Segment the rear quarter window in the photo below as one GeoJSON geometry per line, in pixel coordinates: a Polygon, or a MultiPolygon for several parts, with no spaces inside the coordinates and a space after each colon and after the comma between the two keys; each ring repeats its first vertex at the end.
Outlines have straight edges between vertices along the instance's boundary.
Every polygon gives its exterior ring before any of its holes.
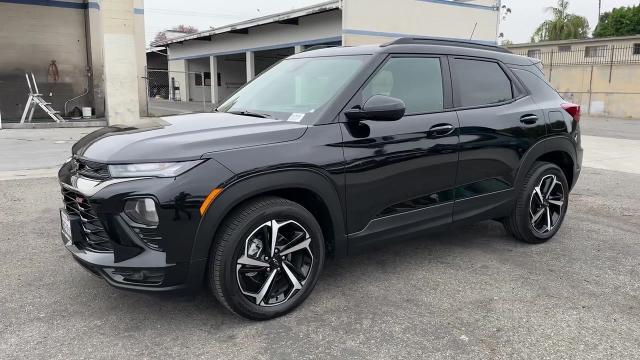
{"type": "Polygon", "coordinates": [[[517,69],[512,69],[513,73],[520,79],[529,90],[532,94],[534,100],[538,101],[555,100],[561,97],[553,87],[545,80],[538,75],[534,73],[527,70],[517,69]]]}

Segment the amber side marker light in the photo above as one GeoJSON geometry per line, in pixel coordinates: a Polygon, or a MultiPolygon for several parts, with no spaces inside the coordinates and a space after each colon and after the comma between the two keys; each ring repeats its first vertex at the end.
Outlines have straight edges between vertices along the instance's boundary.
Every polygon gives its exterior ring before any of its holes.
{"type": "Polygon", "coordinates": [[[204,216],[211,204],[215,199],[222,191],[222,188],[214,188],[205,199],[200,208],[200,212],[201,216],[204,216]]]}

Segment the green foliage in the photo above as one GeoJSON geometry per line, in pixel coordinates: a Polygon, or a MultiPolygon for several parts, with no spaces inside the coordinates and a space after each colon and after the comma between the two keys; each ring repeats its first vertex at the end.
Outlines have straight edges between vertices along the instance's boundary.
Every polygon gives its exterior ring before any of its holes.
{"type": "Polygon", "coordinates": [[[640,34],[640,5],[635,5],[637,6],[615,8],[610,12],[606,12],[601,15],[599,23],[594,31],[593,36],[596,37],[606,37],[623,36],[640,34]]]}
{"type": "Polygon", "coordinates": [[[568,12],[569,0],[558,0],[558,7],[550,7],[546,9],[553,14],[552,19],[544,21],[536,30],[532,36],[531,42],[573,39],[583,39],[588,37],[590,28],[586,18],[578,15],[572,14],[568,12]]]}

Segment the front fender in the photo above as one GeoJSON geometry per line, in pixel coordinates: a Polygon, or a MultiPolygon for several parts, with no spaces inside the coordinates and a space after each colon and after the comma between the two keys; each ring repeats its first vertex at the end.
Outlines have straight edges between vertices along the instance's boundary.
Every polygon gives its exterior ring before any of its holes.
{"type": "Polygon", "coordinates": [[[313,192],[324,201],[329,211],[333,225],[335,244],[335,251],[337,257],[346,255],[347,247],[345,232],[345,218],[340,197],[335,185],[323,171],[318,169],[285,169],[260,173],[232,181],[224,186],[224,190],[214,201],[200,222],[197,232],[192,252],[192,262],[203,262],[208,258],[215,233],[223,220],[231,210],[244,201],[268,192],[285,189],[305,189],[313,192]]]}

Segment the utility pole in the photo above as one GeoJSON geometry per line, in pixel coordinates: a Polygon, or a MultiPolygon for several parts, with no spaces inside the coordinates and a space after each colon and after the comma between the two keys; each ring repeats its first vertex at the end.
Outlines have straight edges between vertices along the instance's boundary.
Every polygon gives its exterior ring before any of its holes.
{"type": "Polygon", "coordinates": [[[600,20],[601,12],[602,0],[598,0],[598,18],[597,22],[598,24],[600,20]]]}

